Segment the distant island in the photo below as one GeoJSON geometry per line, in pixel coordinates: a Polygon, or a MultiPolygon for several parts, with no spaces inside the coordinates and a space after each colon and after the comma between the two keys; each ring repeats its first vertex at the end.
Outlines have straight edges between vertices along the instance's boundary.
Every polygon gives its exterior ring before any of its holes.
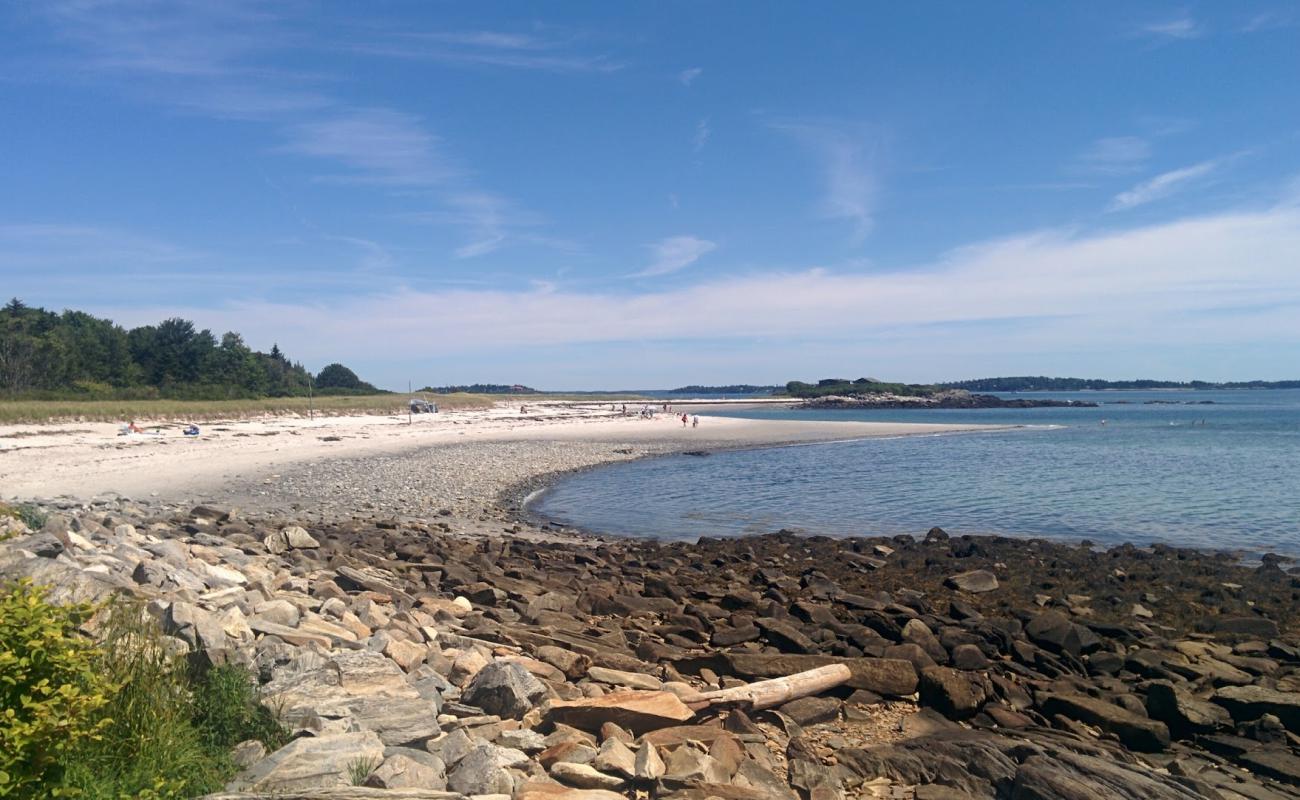
{"type": "Polygon", "coordinates": [[[452,385],[437,387],[425,386],[419,392],[442,394],[467,393],[476,394],[540,394],[539,390],[520,384],[507,385],[499,384],[472,384],[468,385],[452,385]]]}
{"type": "Polygon", "coordinates": [[[720,394],[744,394],[748,395],[775,394],[783,388],[775,385],[763,385],[737,384],[733,385],[711,386],[691,385],[675,388],[668,391],[672,394],[697,394],[701,395],[720,394]]]}
{"type": "Polygon", "coordinates": [[[1223,382],[1212,382],[1195,380],[1184,382],[1143,379],[1120,381],[1074,378],[1060,378],[1040,376],[1018,376],[977,379],[938,384],[938,388],[951,389],[960,389],[981,392],[1076,391],[1160,390],[1167,389],[1200,390],[1251,389],[1300,389],[1300,380],[1223,382]]]}
{"type": "Polygon", "coordinates": [[[965,389],[940,386],[883,382],[872,378],[860,378],[855,380],[828,378],[812,384],[792,380],[786,386],[786,395],[805,401],[796,408],[817,409],[833,408],[856,409],[969,409],[1047,407],[1097,407],[1096,402],[1024,398],[1004,399],[988,394],[973,393],[965,389]]]}

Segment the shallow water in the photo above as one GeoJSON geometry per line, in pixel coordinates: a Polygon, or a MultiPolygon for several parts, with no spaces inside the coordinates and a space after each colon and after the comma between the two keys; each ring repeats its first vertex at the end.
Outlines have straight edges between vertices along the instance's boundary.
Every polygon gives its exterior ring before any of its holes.
{"type": "Polygon", "coordinates": [[[538,498],[531,510],[568,525],[611,534],[673,538],[746,535],[785,528],[832,535],[920,533],[937,524],[952,533],[999,533],[1093,540],[1099,543],[1140,542],[1300,554],[1300,390],[1261,391],[1055,393],[1028,395],[1103,402],[1099,408],[902,411],[806,411],[767,409],[724,412],[727,417],[1016,424],[1027,426],[1013,431],[868,440],[715,453],[707,457],[674,456],[615,465],[566,478],[538,498]]]}

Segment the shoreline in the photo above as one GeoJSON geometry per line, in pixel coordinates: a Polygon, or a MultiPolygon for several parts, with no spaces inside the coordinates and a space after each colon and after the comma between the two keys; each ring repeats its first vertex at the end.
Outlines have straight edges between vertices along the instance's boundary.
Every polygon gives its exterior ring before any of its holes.
{"type": "MultiPolygon", "coordinates": [[[[704,448],[678,449],[644,453],[624,462],[614,460],[550,472],[536,474],[508,486],[497,495],[497,504],[519,524],[554,529],[558,527],[565,532],[599,540],[619,540],[653,538],[662,541],[688,541],[614,533],[589,529],[555,520],[529,508],[561,481],[573,476],[623,463],[682,456],[699,449],[705,457],[718,453],[770,450],[792,447],[819,446],[848,443],[868,439],[887,439],[921,437],[941,438],[955,436],[1005,432],[1036,427],[1028,425],[991,425],[969,430],[956,430],[944,433],[923,432],[879,435],[852,438],[809,441],[780,441],[704,448]]],[[[971,535],[991,536],[1009,535],[997,531],[971,535]]]]}
{"type": "Polygon", "coordinates": [[[228,496],[324,464],[366,459],[388,460],[419,456],[450,447],[515,445],[517,459],[539,456],[545,462],[523,472],[518,464],[495,465],[502,478],[490,486],[492,465],[453,463],[443,471],[439,488],[454,491],[467,474],[482,500],[494,498],[517,481],[577,467],[624,460],[627,455],[653,455],[697,449],[717,450],[910,434],[948,433],[1005,429],[1006,425],[745,420],[731,417],[706,417],[701,429],[681,428],[672,416],[661,414],[650,420],[609,411],[609,404],[555,402],[531,404],[499,403],[489,409],[447,411],[406,422],[405,416],[363,415],[323,419],[275,418],[203,425],[203,434],[195,440],[178,436],[118,436],[115,424],[0,425],[0,482],[4,498],[24,499],[66,496],[82,500],[109,493],[162,500],[228,496]]]}

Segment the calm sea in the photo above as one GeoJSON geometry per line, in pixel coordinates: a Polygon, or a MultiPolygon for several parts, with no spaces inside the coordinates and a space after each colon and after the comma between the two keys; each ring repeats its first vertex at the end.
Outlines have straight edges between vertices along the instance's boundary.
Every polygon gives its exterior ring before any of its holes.
{"type": "Polygon", "coordinates": [[[674,456],[614,465],[564,479],[534,502],[532,511],[565,524],[608,534],[693,539],[699,536],[740,536],[785,528],[830,535],[918,534],[937,524],[952,533],[995,533],[1092,540],[1100,544],[1161,542],[1204,548],[1300,553],[1300,390],[1252,391],[1056,393],[1026,396],[1099,401],[1099,408],[1000,409],[973,411],[802,411],[778,409],[726,412],[726,417],[1015,424],[1024,428],[1001,432],[865,440],[715,453],[706,457],[674,456]]]}

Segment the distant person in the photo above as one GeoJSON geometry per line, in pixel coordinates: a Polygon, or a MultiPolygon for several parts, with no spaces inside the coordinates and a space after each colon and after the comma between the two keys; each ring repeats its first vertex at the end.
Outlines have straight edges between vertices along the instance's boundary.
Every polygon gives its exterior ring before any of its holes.
{"type": "Polygon", "coordinates": [[[694,415],[692,419],[692,428],[698,428],[699,423],[699,419],[698,415],[694,415]]]}
{"type": "Polygon", "coordinates": [[[688,423],[688,415],[684,412],[681,417],[681,421],[684,429],[688,423]]]}
{"type": "Polygon", "coordinates": [[[134,420],[131,420],[128,425],[127,430],[132,433],[144,433],[144,430],[139,426],[138,426],[134,420]]]}
{"type": "Polygon", "coordinates": [[[522,415],[526,414],[526,406],[522,405],[521,404],[520,410],[520,414],[522,415]]]}

